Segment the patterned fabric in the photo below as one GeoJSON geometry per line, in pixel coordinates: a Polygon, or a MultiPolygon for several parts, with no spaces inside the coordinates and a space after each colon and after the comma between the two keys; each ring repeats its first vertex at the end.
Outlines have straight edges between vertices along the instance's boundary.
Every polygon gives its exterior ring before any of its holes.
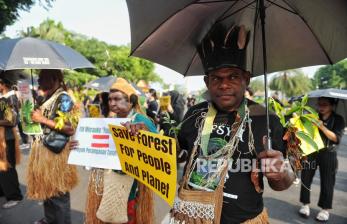
{"type": "Polygon", "coordinates": [[[72,100],[70,96],[66,94],[62,94],[59,100],[60,100],[60,105],[59,110],[63,112],[68,112],[72,110],[73,106],[74,105],[72,100]]]}
{"type": "Polygon", "coordinates": [[[12,107],[10,103],[11,101],[10,102],[9,98],[2,98],[4,97],[0,98],[0,120],[6,120],[13,123],[13,126],[4,126],[5,130],[5,139],[7,140],[11,140],[15,139],[15,137],[12,131],[12,128],[17,125],[18,121],[15,111],[12,107]]]}
{"type": "Polygon", "coordinates": [[[147,130],[154,133],[158,133],[158,132],[155,125],[154,124],[148,117],[142,114],[136,113],[136,114],[132,122],[135,123],[143,122],[146,126],[149,129],[147,130]]]}

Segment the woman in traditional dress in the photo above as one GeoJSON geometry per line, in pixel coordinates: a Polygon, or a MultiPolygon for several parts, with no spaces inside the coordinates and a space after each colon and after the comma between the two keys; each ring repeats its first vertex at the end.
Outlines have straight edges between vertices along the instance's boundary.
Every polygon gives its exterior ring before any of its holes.
{"type": "Polygon", "coordinates": [[[71,224],[70,203],[70,196],[69,192],[76,186],[78,181],[76,167],[67,164],[69,149],[68,142],[60,152],[53,152],[52,148],[44,144],[44,140],[53,141],[46,138],[52,131],[63,133],[67,139],[73,135],[75,131],[71,124],[67,122],[61,129],[57,129],[57,123],[53,120],[58,116],[57,112],[69,113],[73,108],[73,103],[66,91],[66,87],[63,81],[63,73],[59,70],[41,70],[38,81],[40,88],[45,92],[45,97],[43,102],[38,109],[32,112],[32,120],[41,124],[43,131],[43,135],[36,135],[32,147],[29,158],[29,163],[27,171],[28,184],[27,193],[29,199],[40,200],[44,200],[44,217],[35,224],[45,224],[49,223],[60,224],[71,224]]]}
{"type": "MultiPolygon", "coordinates": [[[[120,171],[115,171],[99,169],[93,169],[89,181],[85,220],[85,223],[92,224],[117,223],[125,223],[130,224],[141,223],[149,224],[153,223],[153,199],[151,190],[144,185],[138,182],[131,177],[126,175],[120,171]]],[[[140,124],[144,129],[152,132],[156,132],[156,128],[152,121],[148,118],[142,110],[139,104],[135,89],[123,78],[117,78],[117,80],[110,89],[108,101],[110,112],[115,113],[117,118],[130,118],[131,122],[140,124]]],[[[73,149],[78,143],[78,141],[74,141],[70,148],[73,149]]]]}

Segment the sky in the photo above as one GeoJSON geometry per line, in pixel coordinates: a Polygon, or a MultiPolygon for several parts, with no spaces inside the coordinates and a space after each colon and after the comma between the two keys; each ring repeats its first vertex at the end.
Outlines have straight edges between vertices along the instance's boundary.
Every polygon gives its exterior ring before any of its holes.
{"type": "MultiPolygon", "coordinates": [[[[55,0],[52,4],[52,8],[46,10],[38,4],[32,7],[29,12],[21,11],[20,17],[15,24],[7,27],[5,34],[12,38],[18,37],[18,31],[24,30],[30,26],[37,27],[43,21],[48,18],[62,23],[66,29],[72,31],[83,34],[89,37],[94,37],[107,43],[118,45],[125,45],[130,44],[130,26],[128,12],[125,0],[101,0],[97,1],[93,0],[55,0]]],[[[161,77],[165,83],[168,83],[184,85],[190,91],[195,91],[204,87],[202,76],[184,78],[182,75],[166,67],[156,64],[155,72],[161,77]]],[[[302,69],[306,74],[311,77],[317,69],[317,66],[302,69]]]]}

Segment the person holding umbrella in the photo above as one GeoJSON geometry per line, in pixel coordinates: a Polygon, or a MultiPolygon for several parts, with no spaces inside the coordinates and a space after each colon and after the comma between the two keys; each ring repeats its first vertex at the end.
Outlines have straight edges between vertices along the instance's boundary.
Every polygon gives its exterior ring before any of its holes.
{"type": "Polygon", "coordinates": [[[1,206],[4,208],[10,208],[17,205],[23,198],[22,194],[19,187],[18,175],[16,169],[16,164],[18,164],[20,160],[19,139],[17,132],[16,126],[19,120],[15,106],[18,105],[18,100],[14,91],[11,91],[12,86],[16,83],[15,73],[12,71],[5,71],[0,73],[0,93],[2,94],[0,98],[0,196],[5,196],[7,202],[1,206]]]}
{"type": "Polygon", "coordinates": [[[299,211],[300,215],[306,218],[310,216],[310,210],[309,206],[310,202],[310,193],[309,189],[311,185],[317,166],[319,166],[321,181],[321,189],[318,204],[322,209],[315,218],[319,221],[329,221],[329,213],[328,209],[332,208],[333,195],[336,175],[338,165],[336,148],[342,138],[345,125],[344,118],[340,115],[335,113],[333,109],[336,103],[336,99],[325,97],[320,97],[318,100],[318,109],[320,121],[320,125],[318,126],[320,134],[324,143],[325,147],[319,151],[308,155],[307,160],[308,162],[302,171],[301,176],[302,183],[300,195],[300,202],[304,204],[299,211]]]}
{"type": "Polygon", "coordinates": [[[73,107],[73,102],[67,93],[63,78],[63,74],[61,70],[51,69],[44,69],[40,71],[38,82],[45,95],[44,101],[39,108],[32,112],[32,120],[41,124],[43,131],[43,135],[36,135],[30,152],[27,173],[27,194],[29,199],[38,200],[43,200],[44,214],[44,218],[34,223],[39,224],[53,223],[58,224],[71,224],[70,209],[70,196],[69,191],[76,186],[78,181],[76,167],[67,164],[69,152],[69,136],[73,135],[75,131],[71,124],[66,122],[62,129],[57,129],[55,119],[58,115],[58,111],[65,113],[70,112],[73,107]],[[60,150],[56,150],[55,144],[60,141],[65,141],[60,150]],[[61,136],[60,140],[53,136],[61,136]],[[64,135],[57,135],[59,133],[64,135]]]}
{"type": "Polygon", "coordinates": [[[205,70],[205,75],[204,79],[210,96],[211,101],[200,103],[190,108],[184,118],[178,136],[179,147],[189,152],[184,176],[171,215],[171,223],[231,223],[268,223],[268,215],[264,207],[262,195],[263,175],[267,178],[271,188],[279,191],[287,189],[294,180],[294,175],[291,169],[285,166],[286,145],[283,139],[283,129],[277,117],[272,114],[270,119],[271,135],[274,149],[265,150],[264,142],[266,134],[266,123],[265,108],[255,102],[245,99],[244,94],[250,80],[250,73],[245,70],[247,38],[248,34],[244,26],[234,26],[230,29],[218,24],[210,33],[206,35],[197,49],[205,70]],[[247,164],[254,167],[258,164],[257,159],[261,159],[262,173],[255,169],[248,169],[241,164],[247,164]],[[228,161],[229,165],[219,166],[224,160],[228,161]],[[201,176],[209,178],[205,181],[201,180],[201,176]],[[207,201],[204,195],[212,195],[207,201]],[[204,175],[199,176],[200,168],[204,175]],[[183,193],[185,197],[180,197],[183,193]]]}

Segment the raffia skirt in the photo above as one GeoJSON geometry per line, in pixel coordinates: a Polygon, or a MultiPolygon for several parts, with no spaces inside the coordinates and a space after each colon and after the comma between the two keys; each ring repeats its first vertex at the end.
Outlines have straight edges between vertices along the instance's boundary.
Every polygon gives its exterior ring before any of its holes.
{"type": "MultiPolygon", "coordinates": [[[[11,166],[7,160],[7,154],[8,150],[14,150],[12,149],[7,149],[7,147],[5,137],[5,129],[4,127],[0,127],[0,171],[7,171],[10,166],[11,166]]],[[[19,136],[18,136],[16,128],[15,127],[11,129],[15,138],[15,154],[16,164],[18,164],[20,163],[21,155],[19,147],[19,136]]]]}
{"type": "Polygon", "coordinates": [[[27,171],[27,195],[29,199],[38,200],[45,200],[52,197],[68,192],[76,186],[78,182],[77,171],[75,166],[67,164],[69,153],[69,144],[67,144],[60,154],[56,154],[52,152],[44,146],[41,140],[37,139],[33,143],[29,158],[29,163],[27,171]]]}
{"type": "Polygon", "coordinates": [[[262,212],[259,215],[254,218],[250,220],[248,220],[242,223],[243,224],[267,224],[269,223],[269,219],[268,215],[267,210],[265,207],[262,212]]]}
{"type": "Polygon", "coordinates": [[[87,198],[86,202],[85,215],[85,222],[83,223],[90,224],[104,224],[106,223],[100,220],[96,217],[96,214],[101,202],[103,194],[104,180],[104,171],[101,169],[93,169],[90,174],[88,186],[87,198]]]}

